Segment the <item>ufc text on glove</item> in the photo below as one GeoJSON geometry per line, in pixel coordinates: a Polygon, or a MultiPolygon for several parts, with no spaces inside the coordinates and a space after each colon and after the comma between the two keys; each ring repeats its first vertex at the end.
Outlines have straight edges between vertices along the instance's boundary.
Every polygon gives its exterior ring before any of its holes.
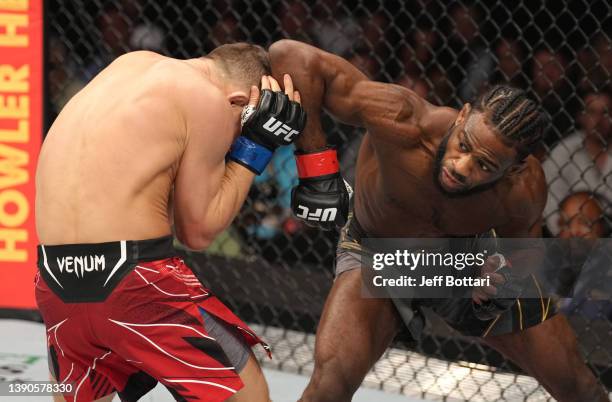
{"type": "Polygon", "coordinates": [[[263,172],[271,159],[275,149],[280,146],[292,144],[302,131],[306,122],[306,114],[300,104],[290,100],[285,93],[263,89],[256,108],[248,107],[243,111],[242,120],[242,135],[236,139],[229,152],[229,158],[259,175],[263,172]]]}

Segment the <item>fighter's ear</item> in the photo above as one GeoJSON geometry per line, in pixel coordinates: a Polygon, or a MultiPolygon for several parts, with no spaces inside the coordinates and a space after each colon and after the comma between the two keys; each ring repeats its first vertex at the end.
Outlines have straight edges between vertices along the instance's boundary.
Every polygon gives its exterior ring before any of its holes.
{"type": "Polygon", "coordinates": [[[463,123],[467,118],[471,110],[471,104],[469,103],[465,103],[464,105],[457,116],[455,123],[455,125],[457,125],[463,123]]]}
{"type": "Polygon", "coordinates": [[[230,103],[230,104],[242,107],[246,106],[249,102],[249,94],[244,91],[240,90],[239,90],[231,92],[227,97],[227,98],[230,103]]]}

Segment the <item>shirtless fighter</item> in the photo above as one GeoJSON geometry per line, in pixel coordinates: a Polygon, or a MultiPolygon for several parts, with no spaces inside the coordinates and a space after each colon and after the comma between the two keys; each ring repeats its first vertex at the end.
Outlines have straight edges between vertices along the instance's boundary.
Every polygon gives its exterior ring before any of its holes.
{"type": "Polygon", "coordinates": [[[243,202],[254,177],[264,169],[276,147],[292,143],[305,125],[305,116],[289,76],[285,77],[285,94],[269,73],[268,53],[260,47],[242,43],[222,46],[204,57],[186,60],[171,59],[151,52],[134,52],[120,57],[98,75],[68,103],[53,124],[43,144],[37,172],[36,222],[39,239],[36,299],[46,326],[51,373],[58,383],[72,385],[63,396],[69,401],[86,402],[117,393],[123,401],[136,401],[160,381],[177,400],[222,401],[269,401],[267,384],[249,347],[262,342],[251,330],[200,283],[174,250],[171,233],[172,215],[177,237],[190,248],[203,249],[230,224],[243,202]]]}
{"type": "MultiPolygon", "coordinates": [[[[314,372],[301,401],[349,401],[369,370],[389,345],[403,320],[416,337],[424,325],[420,310],[426,303],[421,300],[370,299],[361,297],[360,252],[364,252],[360,240],[366,237],[467,237],[495,230],[500,237],[536,237],[540,235],[540,216],[546,200],[545,180],[539,162],[528,153],[538,139],[546,123],[536,106],[521,90],[503,86],[492,88],[473,104],[466,104],[459,110],[434,106],[402,86],[371,81],[344,59],[299,42],[284,40],[272,45],[269,51],[275,77],[289,72],[305,98],[304,107],[310,116],[304,134],[298,139],[296,157],[300,182],[293,192],[293,212],[308,223],[326,228],[343,226],[336,259],[336,278],[323,311],[316,337],[314,372]],[[349,214],[349,196],[339,172],[335,152],[327,147],[319,116],[322,106],[342,122],[368,129],[358,154],[353,212],[349,214]]],[[[553,314],[549,299],[499,300],[493,296],[503,284],[503,278],[497,278],[496,286],[474,289],[473,298],[448,303],[445,299],[428,305],[461,333],[477,336],[515,362],[526,372],[536,378],[559,401],[605,401],[606,396],[577,350],[575,335],[563,316],[553,314]],[[476,315],[477,305],[493,306],[489,320],[476,315]],[[462,307],[469,302],[469,310],[457,318],[455,306],[462,307]]]]}

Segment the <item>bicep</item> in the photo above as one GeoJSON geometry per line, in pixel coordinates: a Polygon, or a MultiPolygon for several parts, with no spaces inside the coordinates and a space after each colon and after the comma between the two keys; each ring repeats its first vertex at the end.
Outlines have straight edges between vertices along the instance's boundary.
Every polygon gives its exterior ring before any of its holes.
{"type": "Polygon", "coordinates": [[[276,76],[280,77],[285,73],[289,73],[302,96],[302,104],[309,115],[305,133],[322,132],[319,115],[323,106],[333,117],[347,124],[367,128],[372,135],[395,139],[416,138],[420,133],[417,121],[426,102],[410,90],[401,86],[372,81],[356,67],[343,58],[304,43],[290,40],[280,40],[270,47],[273,71],[276,76]]]}
{"type": "Polygon", "coordinates": [[[358,126],[365,128],[374,136],[381,136],[391,140],[403,140],[417,138],[420,133],[418,125],[418,118],[422,113],[425,101],[412,91],[402,86],[370,80],[344,59],[336,58],[341,60],[328,61],[327,75],[333,77],[325,90],[324,106],[332,115],[347,124],[358,126]]]}
{"type": "Polygon", "coordinates": [[[363,126],[374,136],[382,137],[388,140],[396,142],[412,142],[421,135],[419,120],[425,106],[425,101],[412,91],[402,86],[372,81],[362,81],[356,85],[351,96],[353,100],[355,112],[363,126]]]}

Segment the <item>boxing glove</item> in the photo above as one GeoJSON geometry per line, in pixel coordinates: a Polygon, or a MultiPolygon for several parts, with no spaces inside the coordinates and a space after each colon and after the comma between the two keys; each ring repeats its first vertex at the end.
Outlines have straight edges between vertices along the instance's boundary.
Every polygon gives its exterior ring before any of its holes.
{"type": "Polygon", "coordinates": [[[352,187],[340,176],[339,165],[335,149],[327,148],[323,150],[309,153],[298,151],[295,154],[299,180],[299,184],[292,191],[291,204],[294,214],[308,225],[318,227],[325,230],[343,227],[347,220],[349,209],[349,202],[352,195],[352,187]]]}
{"type": "Polygon", "coordinates": [[[282,92],[274,92],[265,88],[262,92],[256,107],[249,105],[244,108],[241,116],[242,132],[231,147],[228,157],[259,175],[263,172],[272,157],[274,150],[280,146],[292,144],[302,131],[306,122],[306,113],[299,103],[289,100],[288,96],[282,92]]]}

